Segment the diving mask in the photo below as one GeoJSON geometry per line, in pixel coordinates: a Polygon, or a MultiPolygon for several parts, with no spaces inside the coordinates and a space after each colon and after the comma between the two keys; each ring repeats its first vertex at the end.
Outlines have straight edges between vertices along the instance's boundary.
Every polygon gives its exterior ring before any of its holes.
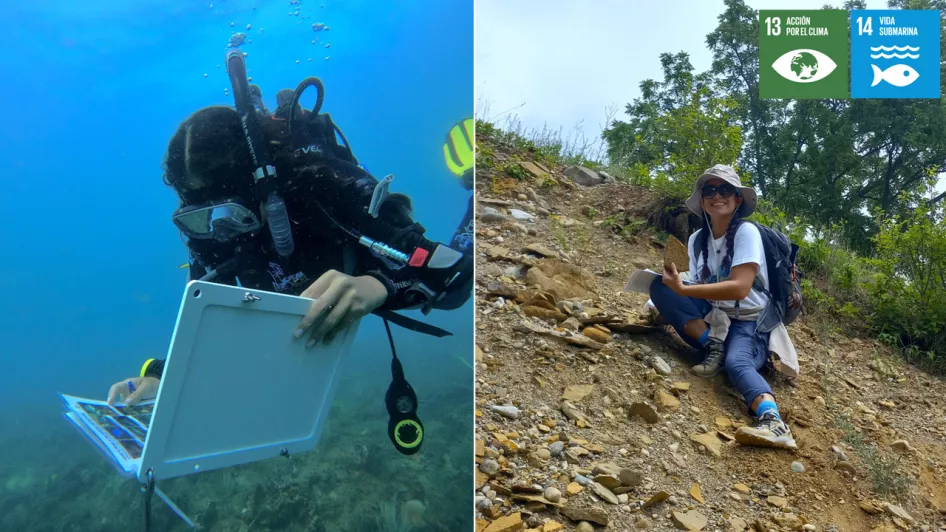
{"type": "Polygon", "coordinates": [[[242,235],[256,231],[262,227],[259,217],[250,209],[235,200],[224,200],[224,201],[184,207],[174,213],[172,220],[179,229],[189,238],[206,240],[211,239],[221,242],[226,242],[234,239],[242,235]]]}

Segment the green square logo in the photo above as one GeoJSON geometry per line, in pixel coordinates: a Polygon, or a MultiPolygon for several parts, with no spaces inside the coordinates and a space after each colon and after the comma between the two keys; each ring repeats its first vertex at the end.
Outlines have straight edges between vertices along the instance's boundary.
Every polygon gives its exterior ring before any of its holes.
{"type": "Polygon", "coordinates": [[[815,99],[832,98],[845,99],[849,97],[849,69],[848,10],[760,10],[759,15],[759,25],[760,97],[764,99],[786,98],[797,99],[815,99]]]}

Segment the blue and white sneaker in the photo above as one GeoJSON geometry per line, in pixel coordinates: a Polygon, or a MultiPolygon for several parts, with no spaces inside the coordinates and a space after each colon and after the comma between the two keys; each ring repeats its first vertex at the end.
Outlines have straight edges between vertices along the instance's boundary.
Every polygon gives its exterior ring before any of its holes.
{"type": "Polygon", "coordinates": [[[740,427],[735,434],[736,441],[743,445],[789,449],[797,449],[796,443],[789,428],[774,411],[766,411],[759,416],[751,426],[740,427]]]}

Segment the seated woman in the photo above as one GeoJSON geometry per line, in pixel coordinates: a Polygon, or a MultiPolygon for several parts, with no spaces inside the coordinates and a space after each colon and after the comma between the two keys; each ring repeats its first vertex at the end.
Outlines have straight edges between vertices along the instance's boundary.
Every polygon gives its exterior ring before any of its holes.
{"type": "Polygon", "coordinates": [[[789,365],[797,369],[794,349],[782,323],[770,333],[757,330],[757,320],[768,302],[769,280],[762,238],[758,228],[751,223],[741,223],[755,209],[757,197],[753,188],[741,186],[739,177],[731,166],[715,165],[700,176],[686,205],[703,219],[702,229],[689,237],[690,272],[696,284],[684,284],[674,264],[664,271],[662,279],[655,279],[650,288],[651,300],[666,322],[671,324],[682,338],[705,355],[704,361],[691,369],[698,375],[708,378],[723,370],[743,397],[755,419],[752,426],[739,428],[735,438],[740,444],[795,449],[796,444],[789,428],[781,419],[772,389],[760,372],[767,361],[769,350],[787,354],[789,365]],[[775,348],[770,342],[773,338],[779,345],[775,348]]]}

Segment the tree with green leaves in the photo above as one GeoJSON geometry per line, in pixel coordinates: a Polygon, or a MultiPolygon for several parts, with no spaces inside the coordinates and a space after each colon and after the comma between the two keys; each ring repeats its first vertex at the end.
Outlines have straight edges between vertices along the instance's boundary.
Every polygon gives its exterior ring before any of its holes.
{"type": "Polygon", "coordinates": [[[675,55],[661,54],[661,62],[665,79],[661,82],[647,80],[641,84],[642,96],[626,107],[628,122],[614,121],[604,132],[610,161],[629,169],[636,183],[656,186],[674,198],[683,200],[689,193],[693,177],[717,163],[735,164],[742,147],[741,128],[732,120],[737,104],[733,99],[715,94],[709,74],[695,75],[687,54],[682,52],[675,55]]]}
{"type": "MultiPolygon", "coordinates": [[[[879,220],[911,209],[921,200],[927,178],[946,171],[946,107],[938,100],[762,100],[759,95],[759,14],[742,0],[725,0],[726,8],[706,42],[714,57],[710,71],[696,74],[685,52],[661,54],[663,81],[647,80],[641,83],[641,96],[626,106],[627,122],[615,121],[603,132],[611,165],[625,166],[638,181],[665,184],[694,179],[702,169],[717,163],[737,162],[741,172],[761,194],[792,216],[801,216],[815,227],[842,226],[846,244],[866,254],[872,249],[871,237],[877,232],[879,220]],[[734,160],[729,154],[739,130],[739,150],[734,160]]],[[[946,0],[890,0],[891,9],[946,9],[946,0]]],[[[848,0],[844,9],[864,9],[864,1],[848,0]]],[[[944,198],[945,194],[932,198],[933,203],[944,198]]],[[[946,47],[946,33],[940,43],[946,47]]]]}

